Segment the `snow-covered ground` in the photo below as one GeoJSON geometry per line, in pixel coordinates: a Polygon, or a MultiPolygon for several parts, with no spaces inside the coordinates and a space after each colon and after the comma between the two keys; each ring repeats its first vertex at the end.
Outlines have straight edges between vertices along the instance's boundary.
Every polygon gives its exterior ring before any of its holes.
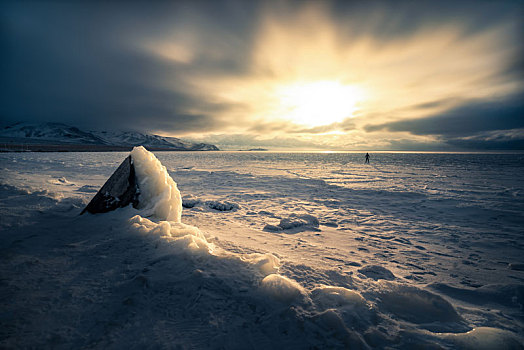
{"type": "Polygon", "coordinates": [[[78,214],[128,153],[0,153],[0,347],[5,348],[212,348],[238,349],[255,348],[411,348],[522,349],[524,334],[524,154],[429,154],[399,153],[371,154],[371,165],[364,165],[362,153],[162,152],[155,154],[177,184],[184,202],[181,222],[151,209],[153,204],[139,210],[129,207],[106,214],[78,214]]]}

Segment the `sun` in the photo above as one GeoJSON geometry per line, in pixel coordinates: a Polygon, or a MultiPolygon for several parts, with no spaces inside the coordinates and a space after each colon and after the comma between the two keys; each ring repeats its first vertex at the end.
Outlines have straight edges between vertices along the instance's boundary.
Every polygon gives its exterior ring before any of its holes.
{"type": "Polygon", "coordinates": [[[336,81],[314,81],[316,82],[300,83],[283,86],[277,90],[277,95],[280,102],[280,118],[291,121],[298,124],[310,127],[321,126],[343,121],[344,119],[352,117],[357,108],[357,104],[363,100],[363,91],[359,87],[351,85],[344,85],[336,81]]]}

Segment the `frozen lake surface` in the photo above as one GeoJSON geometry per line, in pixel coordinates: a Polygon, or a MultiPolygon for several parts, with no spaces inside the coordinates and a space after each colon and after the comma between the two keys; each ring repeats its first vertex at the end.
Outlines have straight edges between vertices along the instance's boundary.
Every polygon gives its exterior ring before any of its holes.
{"type": "Polygon", "coordinates": [[[405,348],[412,346],[476,349],[522,349],[524,333],[524,154],[469,154],[383,153],[371,154],[371,164],[365,166],[363,153],[178,152],[160,152],[155,155],[167,169],[184,198],[182,222],[198,228],[213,251],[185,248],[159,237],[162,222],[130,207],[110,213],[78,216],[80,212],[128,153],[0,153],[1,294],[4,300],[0,314],[0,347],[91,347],[268,348],[405,348]],[[130,219],[139,213],[150,223],[130,219]]]}

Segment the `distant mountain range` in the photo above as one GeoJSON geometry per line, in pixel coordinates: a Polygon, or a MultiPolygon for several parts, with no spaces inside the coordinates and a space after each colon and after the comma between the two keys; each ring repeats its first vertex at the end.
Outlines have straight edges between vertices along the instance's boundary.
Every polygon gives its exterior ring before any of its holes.
{"type": "Polygon", "coordinates": [[[42,123],[38,124],[28,123],[18,123],[0,129],[0,146],[16,150],[16,145],[20,147],[24,146],[29,150],[109,150],[124,150],[136,146],[141,145],[151,150],[209,151],[220,150],[214,145],[210,144],[189,142],[173,137],[166,137],[135,132],[111,131],[86,131],[61,123],[42,123]]]}

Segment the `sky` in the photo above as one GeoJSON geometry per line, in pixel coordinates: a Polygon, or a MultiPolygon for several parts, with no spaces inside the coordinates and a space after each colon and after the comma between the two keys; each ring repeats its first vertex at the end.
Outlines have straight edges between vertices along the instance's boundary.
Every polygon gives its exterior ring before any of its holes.
{"type": "Polygon", "coordinates": [[[524,149],[524,1],[263,1],[195,1],[145,2],[5,1],[0,4],[0,111],[1,125],[23,122],[59,122],[89,130],[114,130],[137,131],[213,143],[224,149],[266,148],[271,149],[364,150],[404,150],[435,151],[524,149]]]}

